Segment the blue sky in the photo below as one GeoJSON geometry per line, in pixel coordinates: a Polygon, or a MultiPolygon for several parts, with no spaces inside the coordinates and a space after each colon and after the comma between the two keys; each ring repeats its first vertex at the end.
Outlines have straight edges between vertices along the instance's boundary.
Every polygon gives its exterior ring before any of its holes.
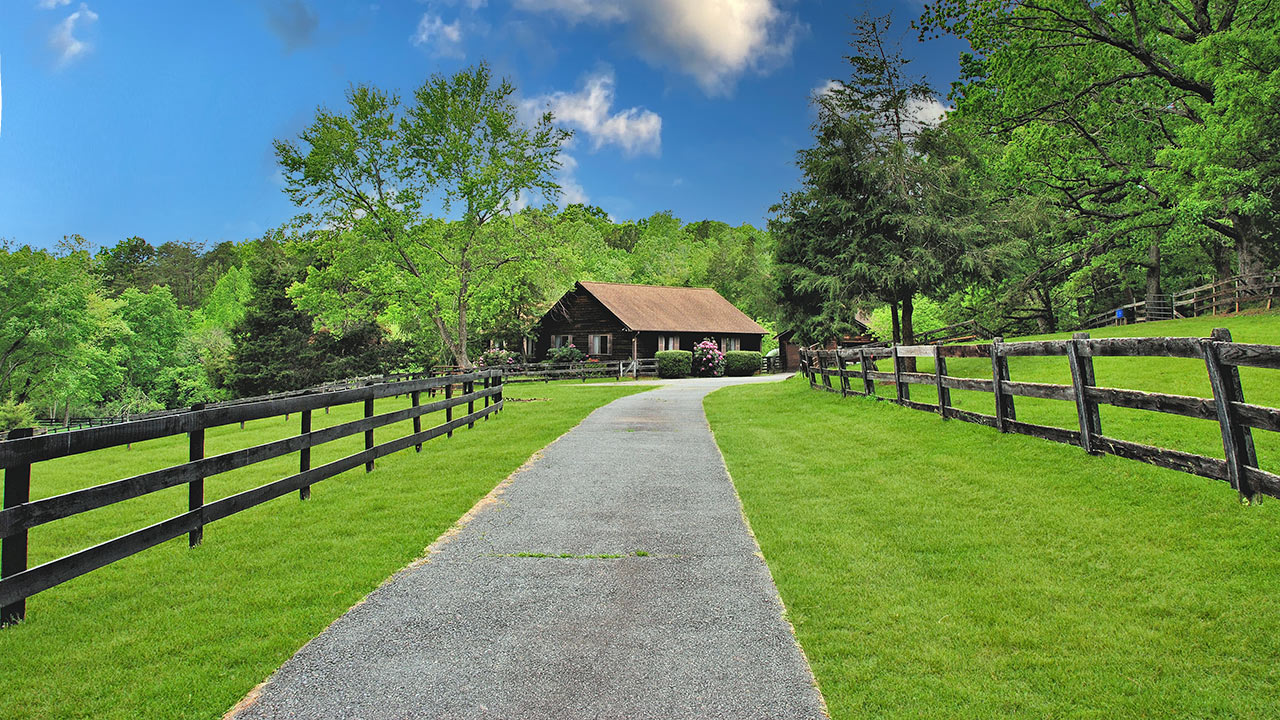
{"type": "Polygon", "coordinates": [[[566,150],[565,199],[591,202],[621,221],[668,209],[686,221],[709,219],[761,225],[781,193],[795,186],[794,152],[809,142],[809,95],[831,79],[844,77],[850,16],[892,11],[913,69],[944,93],[956,74],[961,44],[951,39],[920,44],[906,26],[921,8],[914,0],[865,4],[808,0],[460,0],[349,2],[322,0],[227,0],[201,3],[168,0],[0,0],[0,239],[49,248],[66,234],[78,233],[100,246],[137,234],[157,245],[169,240],[223,241],[256,237],[297,212],[283,194],[270,142],[293,137],[314,117],[316,106],[340,107],[349,84],[368,83],[407,94],[433,73],[450,73],[484,59],[513,81],[529,106],[550,106],[577,137],[566,150]]]}

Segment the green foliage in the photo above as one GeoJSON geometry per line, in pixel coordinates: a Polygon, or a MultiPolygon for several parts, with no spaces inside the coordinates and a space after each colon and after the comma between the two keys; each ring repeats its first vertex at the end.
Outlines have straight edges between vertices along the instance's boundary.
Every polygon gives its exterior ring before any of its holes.
{"type": "Polygon", "coordinates": [[[26,428],[35,426],[35,413],[27,404],[15,402],[11,396],[0,402],[0,434],[16,428],[26,428]]]}
{"type": "Polygon", "coordinates": [[[159,285],[146,293],[130,287],[121,294],[120,315],[130,332],[124,343],[126,373],[129,384],[140,388],[149,394],[155,389],[162,370],[176,365],[178,352],[190,322],[189,314],[180,308],[167,286],[159,285]]]}
{"type": "Polygon", "coordinates": [[[1019,260],[1019,267],[988,296],[1012,326],[1034,321],[1041,330],[1151,295],[1274,266],[1280,220],[1280,86],[1280,49],[1275,30],[1280,24],[1280,7],[1264,0],[1181,6],[1155,1],[1081,3],[1064,0],[1027,0],[1006,4],[972,0],[928,4],[918,24],[923,33],[951,33],[968,42],[975,54],[961,57],[965,75],[954,89],[955,121],[971,128],[971,137],[985,143],[993,185],[1007,196],[1033,200],[1050,228],[1036,234],[1019,260]]]}
{"type": "Polygon", "coordinates": [[[388,340],[380,327],[367,321],[353,320],[340,335],[329,328],[314,329],[314,317],[295,306],[287,290],[305,272],[285,256],[283,248],[266,246],[252,270],[253,293],[243,321],[234,328],[232,357],[226,372],[228,385],[240,396],[251,396],[306,388],[337,379],[382,374],[401,364],[405,354],[401,344],[388,340]]]}
{"type": "Polygon", "coordinates": [[[658,377],[663,378],[677,378],[686,377],[692,374],[693,360],[693,351],[671,350],[666,351],[658,351],[655,355],[658,366],[658,377]]]}
{"type": "Polygon", "coordinates": [[[155,384],[155,390],[152,394],[153,399],[169,408],[187,407],[197,403],[205,403],[228,399],[229,395],[226,391],[218,390],[212,387],[203,367],[196,365],[169,367],[162,370],[155,384]]]}
{"type": "MultiPolygon", "coordinates": [[[[924,298],[918,298],[914,304],[914,324],[917,332],[927,331],[943,327],[952,323],[946,319],[944,304],[924,298]]],[[[891,338],[893,334],[890,308],[885,304],[874,309],[871,313],[871,319],[868,325],[877,338],[891,338]]]]}
{"type": "Polygon", "coordinates": [[[724,354],[725,358],[724,371],[725,376],[750,376],[756,374],[761,369],[761,353],[754,351],[726,351],[724,354]]]}
{"type": "Polygon", "coordinates": [[[577,362],[583,360],[585,356],[573,343],[566,346],[550,348],[547,355],[547,361],[553,363],[562,363],[577,362]]]}
{"type": "Polygon", "coordinates": [[[74,238],[61,246],[57,254],[24,246],[15,250],[0,244],[0,322],[0,396],[13,396],[18,403],[49,397],[64,398],[79,391],[88,380],[77,376],[76,370],[84,368],[86,372],[97,367],[102,357],[92,341],[99,329],[96,315],[90,311],[98,281],[91,271],[91,263],[82,240],[74,238]]]}
{"type": "Polygon", "coordinates": [[[884,41],[889,19],[865,17],[855,22],[851,79],[814,99],[818,110],[814,146],[799,152],[797,164],[803,172],[803,189],[784,195],[769,226],[777,240],[777,291],[787,320],[802,342],[820,341],[850,331],[858,306],[886,302],[901,310],[903,339],[912,341],[913,299],[918,295],[942,297],[996,270],[1004,231],[989,219],[989,206],[968,147],[945,126],[929,130],[913,117],[912,104],[933,97],[925,85],[906,76],[906,61],[884,41]]]}
{"type": "Polygon", "coordinates": [[[414,92],[412,103],[403,106],[398,96],[364,85],[348,91],[346,114],[321,109],[297,142],[276,141],[276,154],[287,181],[286,191],[294,203],[317,214],[301,216],[300,222],[320,225],[308,241],[319,260],[296,293],[301,306],[323,317],[331,327],[344,327],[353,307],[372,318],[391,311],[430,319],[431,327],[458,365],[469,366],[470,317],[484,304],[486,295],[519,268],[534,272],[543,247],[509,213],[520,193],[556,198],[559,188],[553,177],[559,166],[559,150],[571,134],[554,127],[550,113],[544,113],[528,126],[519,119],[511,83],[496,79],[484,63],[449,76],[433,76],[414,92]],[[456,211],[458,219],[452,222],[428,216],[426,206],[437,199],[446,214],[456,211]]]}

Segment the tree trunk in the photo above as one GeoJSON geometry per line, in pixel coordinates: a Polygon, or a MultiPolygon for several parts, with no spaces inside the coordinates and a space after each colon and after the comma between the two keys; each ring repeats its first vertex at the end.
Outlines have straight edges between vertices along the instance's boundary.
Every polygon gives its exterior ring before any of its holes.
{"type": "Polygon", "coordinates": [[[1233,225],[1239,234],[1236,245],[1238,267],[1237,274],[1243,276],[1248,276],[1264,271],[1262,255],[1262,237],[1253,218],[1232,214],[1230,217],[1233,225]]]}
{"type": "MultiPolygon", "coordinates": [[[[915,341],[913,322],[913,294],[909,293],[902,298],[902,324],[901,331],[903,345],[913,345],[915,341]]],[[[916,358],[912,357],[900,358],[904,372],[916,372],[916,358]]]]}
{"type": "Polygon", "coordinates": [[[901,331],[899,319],[898,303],[895,301],[890,302],[892,326],[892,344],[900,344],[901,340],[901,331]]]}
{"type": "Polygon", "coordinates": [[[1214,278],[1216,282],[1222,282],[1232,277],[1232,270],[1230,249],[1224,242],[1213,242],[1210,254],[1212,263],[1214,270],[1214,278]]]}
{"type": "Polygon", "coordinates": [[[902,344],[907,345],[913,345],[915,341],[913,322],[913,298],[912,294],[906,294],[902,300],[902,309],[901,332],[902,344]]]}
{"type": "Polygon", "coordinates": [[[1160,248],[1157,241],[1152,241],[1149,247],[1148,258],[1146,265],[1146,298],[1148,313],[1155,302],[1159,302],[1156,296],[1161,295],[1161,263],[1160,248]]]}
{"type": "Polygon", "coordinates": [[[1040,297],[1041,312],[1037,317],[1038,332],[1042,333],[1052,333],[1057,331],[1055,311],[1052,302],[1052,295],[1051,286],[1047,284],[1038,289],[1037,293],[1040,297]]]}

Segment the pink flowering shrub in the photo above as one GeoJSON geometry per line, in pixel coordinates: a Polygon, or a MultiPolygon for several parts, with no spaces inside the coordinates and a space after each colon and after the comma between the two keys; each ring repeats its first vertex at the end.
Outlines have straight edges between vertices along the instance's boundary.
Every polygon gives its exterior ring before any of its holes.
{"type": "Polygon", "coordinates": [[[723,375],[725,366],[725,356],[712,339],[705,339],[694,346],[693,351],[693,371],[695,375],[705,377],[718,377],[723,375]]]}
{"type": "Polygon", "coordinates": [[[478,364],[482,366],[491,367],[498,367],[518,364],[519,355],[515,352],[503,349],[492,348],[483,352],[478,359],[478,364]]]}

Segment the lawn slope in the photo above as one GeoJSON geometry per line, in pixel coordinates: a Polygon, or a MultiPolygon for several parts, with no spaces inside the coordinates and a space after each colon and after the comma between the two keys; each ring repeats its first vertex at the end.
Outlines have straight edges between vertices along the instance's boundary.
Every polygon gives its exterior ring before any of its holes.
{"type": "MultiPolygon", "coordinates": [[[[1078,448],[993,430],[871,400],[815,392],[797,378],[784,383],[726,388],[708,396],[704,406],[754,530],[834,718],[1072,717],[1076,718],[1209,717],[1270,718],[1280,712],[1280,500],[1243,507],[1226,484],[1113,457],[1089,457],[1078,448]]],[[[1099,384],[1178,392],[1203,386],[1203,367],[1157,361],[1154,369],[1141,370],[1141,360],[1098,358],[1099,384]]],[[[1104,411],[1104,431],[1212,453],[1216,424],[1187,428],[1150,413],[1135,417],[1104,411]]],[[[1094,333],[1203,335],[1218,324],[1230,327],[1241,342],[1280,342],[1280,319],[1264,316],[1141,326],[1094,333]]],[[[1250,401],[1276,403],[1280,372],[1246,372],[1243,385],[1250,401]]],[[[1014,366],[1014,379],[1062,381],[1053,358],[1014,366]]],[[[1019,415],[1056,411],[1018,398],[1019,415]]],[[[1059,418],[1065,428],[1075,425],[1073,408],[1059,418]]],[[[1259,452],[1276,447],[1268,437],[1259,452]]]]}
{"type": "MultiPolygon", "coordinates": [[[[28,601],[28,621],[0,631],[0,718],[217,718],[300,647],[391,574],[415,558],[474,503],[543,446],[571,428],[597,406],[646,388],[634,385],[580,387],[557,383],[545,386],[508,386],[504,413],[426,444],[420,454],[409,450],[379,460],[375,472],[352,471],[315,485],[311,501],[287,496],[208,526],[203,547],[189,550],[184,536],[35,596],[28,601]]],[[[180,487],[40,527],[31,533],[31,562],[35,564],[184,511],[187,491],[180,487]]],[[[33,467],[33,496],[41,497],[184,461],[187,440],[180,436],[43,463],[33,467]]],[[[296,434],[298,415],[276,418],[207,431],[208,454],[296,434]]],[[[296,472],[296,455],[206,480],[207,501],[296,472]]],[[[313,451],[313,466],[362,449],[363,437],[358,435],[313,451]]],[[[316,428],[358,418],[363,409],[359,404],[314,414],[316,428]]],[[[379,444],[409,432],[409,422],[376,431],[379,444]]],[[[406,397],[377,401],[379,414],[408,405],[406,397]]],[[[443,422],[442,414],[423,417],[423,428],[443,422]]]]}

